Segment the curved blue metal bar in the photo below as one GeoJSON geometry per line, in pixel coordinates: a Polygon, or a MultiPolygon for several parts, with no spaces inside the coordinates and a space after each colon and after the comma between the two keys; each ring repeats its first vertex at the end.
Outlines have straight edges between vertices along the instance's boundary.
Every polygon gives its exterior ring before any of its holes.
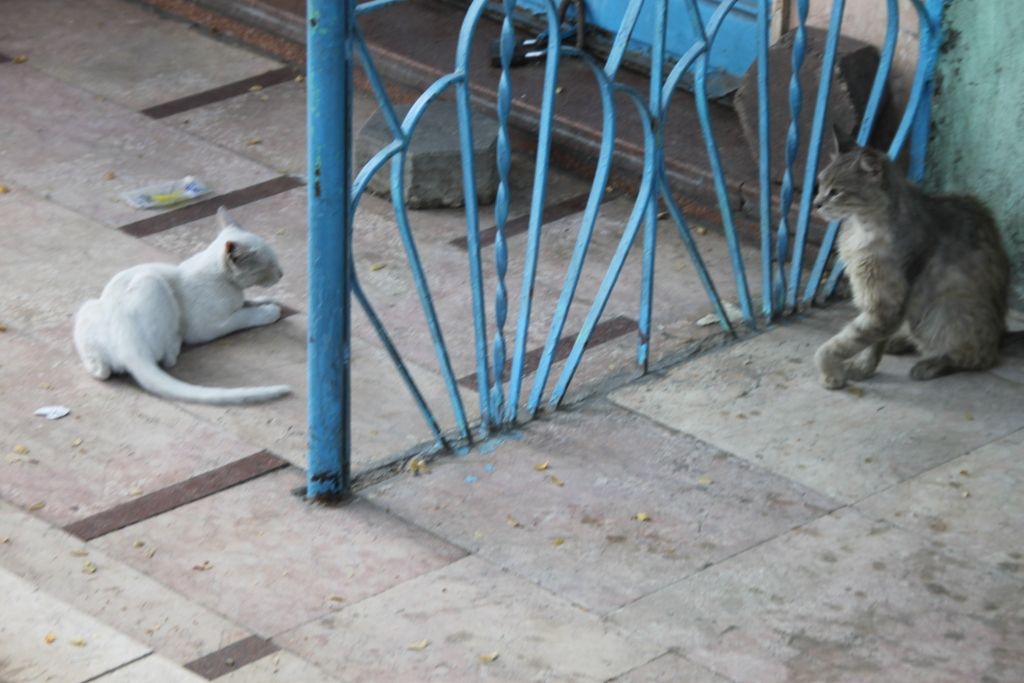
{"type": "Polygon", "coordinates": [[[625,11],[611,49],[607,58],[604,69],[608,80],[614,80],[631,37],[636,25],[644,0],[631,0],[625,11]]]}
{"type": "Polygon", "coordinates": [[[792,209],[794,189],[793,168],[799,148],[799,121],[803,98],[800,74],[806,54],[806,23],[808,12],[808,0],[797,0],[798,20],[791,57],[791,76],[789,92],[790,122],[787,132],[785,158],[785,169],[780,194],[780,216],[776,242],[776,275],[772,293],[775,304],[779,307],[783,305],[786,288],[786,280],[785,265],[789,257],[789,244],[790,234],[789,215],[792,209]]]}
{"type": "MultiPolygon", "coordinates": [[[[928,6],[920,0],[910,0],[918,13],[920,29],[919,34],[918,61],[909,99],[898,129],[887,151],[889,158],[896,158],[905,144],[916,119],[923,108],[930,105],[930,98],[935,66],[938,58],[943,3],[939,0],[928,0],[928,6]]],[[[833,296],[844,271],[844,264],[837,260],[825,286],[825,298],[833,296]]],[[[912,165],[909,177],[913,180],[919,180],[922,170],[923,158],[916,168],[912,165]]],[[[922,137],[926,139],[927,129],[922,129],[922,137]]]]}
{"type": "MultiPolygon", "coordinates": [[[[862,146],[867,144],[873,130],[885,91],[895,52],[899,29],[899,11],[898,0],[887,0],[888,8],[886,33],[879,63],[865,110],[857,135],[857,143],[862,146]]],[[[807,284],[803,297],[803,304],[811,304],[820,287],[824,272],[832,253],[840,225],[840,221],[831,221],[828,226],[807,284]]]]}
{"type": "Polygon", "coordinates": [[[353,26],[352,33],[353,43],[358,54],[365,73],[370,83],[376,99],[392,134],[396,138],[402,139],[401,126],[389,97],[361,32],[357,26],[353,26]]]}
{"type": "Polygon", "coordinates": [[[477,387],[480,412],[480,433],[483,438],[488,434],[491,423],[498,417],[492,410],[489,391],[490,368],[488,359],[486,311],[479,237],[479,208],[475,185],[474,159],[471,152],[473,148],[472,121],[468,78],[473,39],[478,24],[487,4],[487,0],[474,0],[468,11],[461,28],[457,46],[455,70],[461,77],[456,89],[456,97],[461,155],[467,242],[476,355],[477,387]]]}
{"type": "MultiPolygon", "coordinates": [[[[637,363],[643,372],[647,371],[651,333],[657,230],[657,198],[659,193],[653,192],[648,206],[643,236],[643,242],[640,308],[638,322],[637,363]]],[[[664,111],[661,107],[661,87],[665,57],[665,35],[668,17],[667,0],[655,0],[654,37],[651,53],[648,106],[653,120],[655,140],[654,163],[656,168],[660,168],[662,164],[664,141],[664,111]]],[[[658,175],[655,182],[661,181],[658,175]]]]}
{"type": "Polygon", "coordinates": [[[774,318],[775,309],[772,293],[772,248],[771,181],[771,160],[769,106],[769,45],[771,0],[759,0],[757,22],[757,60],[758,124],[759,201],[762,279],[762,313],[769,322],[774,318]]]}
{"type": "Polygon", "coordinates": [[[731,257],[739,302],[744,318],[751,327],[757,327],[751,301],[742,254],[730,204],[723,170],[711,122],[706,84],[710,46],[725,16],[737,0],[730,0],[720,5],[715,11],[705,32],[695,0],[686,0],[691,20],[700,30],[702,49],[695,62],[695,101],[711,168],[723,226],[731,257]]]}
{"type": "Polygon", "coordinates": [[[811,207],[814,195],[814,188],[820,156],[821,143],[834,69],[839,37],[844,11],[845,0],[833,0],[831,16],[821,70],[821,75],[809,141],[794,244],[794,250],[790,266],[790,274],[787,293],[787,304],[790,309],[795,311],[802,277],[803,259],[811,215],[811,207]]]}
{"type": "Polygon", "coordinates": [[[686,221],[683,213],[672,196],[663,162],[659,170],[661,195],[669,213],[694,264],[699,278],[711,302],[720,325],[728,333],[735,334],[733,327],[723,307],[715,286],[700,255],[699,250],[686,221]]]}
{"type": "MultiPolygon", "coordinates": [[[[391,176],[391,198],[398,228],[438,359],[441,373],[448,390],[457,426],[463,438],[470,439],[470,434],[463,404],[431,295],[409,222],[403,190],[405,155],[404,150],[392,157],[391,176]]],[[[402,130],[405,138],[410,139],[427,106],[448,87],[463,80],[459,75],[452,74],[433,83],[412,106],[403,121],[402,130]]]]}
{"type": "Polygon", "coordinates": [[[615,126],[616,120],[611,79],[591,57],[572,48],[563,48],[563,53],[583,59],[591,68],[597,82],[600,95],[603,118],[602,136],[595,174],[563,286],[549,329],[547,338],[539,362],[531,392],[526,405],[527,416],[532,418],[538,410],[553,362],[555,349],[563,331],[567,316],[575,295],[610,173],[615,141],[615,126]]]}
{"type": "MultiPolygon", "coordinates": [[[[559,61],[562,50],[551,49],[546,51],[544,81],[535,160],[535,169],[527,233],[522,286],[520,297],[515,342],[509,380],[508,399],[504,416],[505,423],[514,423],[517,417],[518,403],[522,384],[535,278],[540,245],[540,240],[547,186],[547,172],[550,155],[559,61]]],[[[553,37],[559,35],[559,19],[556,9],[550,0],[547,7],[548,25],[548,34],[553,37]]]]}
{"type": "Polygon", "coordinates": [[[353,263],[351,274],[351,285],[352,293],[363,309],[386,351],[422,415],[435,440],[435,449],[448,448],[449,446],[434,415],[407,368],[398,351],[387,332],[385,327],[362,288],[353,263]]]}
{"type": "Polygon", "coordinates": [[[649,113],[640,95],[630,88],[613,83],[613,90],[626,94],[637,108],[644,130],[644,147],[645,151],[644,168],[638,196],[621,238],[582,327],[577,336],[569,356],[549,399],[549,406],[555,408],[560,404],[578,367],[587,343],[605,307],[620,274],[631,247],[656,185],[655,173],[653,164],[654,150],[654,135],[649,113]]]}

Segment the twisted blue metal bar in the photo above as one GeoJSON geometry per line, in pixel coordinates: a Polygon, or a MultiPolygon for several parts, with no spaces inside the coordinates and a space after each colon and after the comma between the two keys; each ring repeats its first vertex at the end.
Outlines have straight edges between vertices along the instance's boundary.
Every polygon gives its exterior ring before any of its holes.
{"type": "Polygon", "coordinates": [[[796,311],[798,294],[802,276],[803,260],[811,214],[811,209],[818,166],[823,132],[843,15],[845,0],[833,0],[832,11],[821,70],[821,74],[807,155],[792,258],[790,266],[790,275],[787,293],[787,305],[792,310],[796,311]]]}
{"type": "MultiPolygon", "coordinates": [[[[391,159],[391,198],[400,235],[438,360],[441,373],[447,387],[458,430],[463,438],[469,439],[470,435],[464,408],[443,335],[435,310],[427,281],[411,230],[403,192],[405,153],[405,148],[391,159]]],[[[435,81],[418,99],[409,110],[402,125],[403,135],[406,140],[410,139],[427,106],[448,87],[462,80],[460,76],[453,74],[435,81]]]]}
{"type": "MultiPolygon", "coordinates": [[[[941,22],[944,5],[940,0],[928,0],[927,6],[920,0],[910,0],[918,13],[920,29],[919,33],[918,62],[908,101],[900,124],[887,152],[890,158],[896,158],[907,141],[912,127],[925,100],[931,93],[931,85],[938,56],[941,34],[941,22]]],[[[837,261],[825,286],[825,298],[833,296],[843,273],[845,268],[841,261],[837,261]]],[[[927,140],[927,121],[921,124],[924,129],[920,136],[923,140],[927,140]]],[[[916,180],[912,172],[909,178],[916,180]]]]}
{"type": "MultiPolygon", "coordinates": [[[[895,52],[899,28],[899,8],[897,0],[887,0],[888,5],[887,26],[883,48],[873,84],[857,136],[857,143],[862,146],[866,145],[872,133],[880,108],[895,52]]],[[[840,225],[840,221],[831,221],[828,226],[805,290],[803,298],[803,304],[811,304],[820,286],[824,271],[832,253],[840,225]]]]}
{"type": "Polygon", "coordinates": [[[730,204],[722,166],[711,122],[706,83],[708,67],[708,54],[711,44],[727,13],[735,4],[736,0],[725,1],[715,11],[706,30],[701,20],[695,0],[686,0],[692,23],[699,31],[699,44],[702,48],[695,61],[695,101],[711,169],[724,230],[732,262],[740,308],[747,323],[756,329],[756,322],[751,301],[742,254],[730,204]]]}
{"type": "Polygon", "coordinates": [[[793,167],[799,147],[799,121],[802,105],[802,91],[800,74],[806,53],[806,23],[808,12],[808,0],[797,0],[798,20],[791,57],[791,76],[789,92],[790,122],[788,130],[785,157],[785,168],[780,195],[780,218],[776,242],[776,279],[772,294],[776,307],[782,307],[786,289],[785,265],[788,260],[790,226],[789,217],[792,207],[794,190],[793,167]]]}
{"type": "MultiPolygon", "coordinates": [[[[515,342],[509,381],[508,398],[504,415],[505,424],[513,423],[517,418],[519,397],[522,385],[527,341],[543,219],[543,214],[547,188],[547,172],[550,155],[559,60],[561,49],[548,49],[545,58],[545,79],[542,92],[542,100],[535,160],[535,169],[527,233],[524,267],[515,342]]],[[[553,2],[549,0],[547,8],[548,26],[548,35],[554,37],[559,35],[559,18],[553,2]]]]}
{"type": "Polygon", "coordinates": [[[308,95],[308,172],[311,187],[308,193],[309,326],[308,335],[308,442],[306,498],[313,499],[334,499],[349,490],[351,454],[350,317],[351,211],[350,207],[352,78],[350,33],[354,18],[352,1],[309,0],[307,25],[308,95]]]}
{"type": "Polygon", "coordinates": [[[487,436],[492,422],[499,416],[491,408],[489,390],[489,368],[487,344],[487,325],[479,235],[479,215],[478,198],[476,193],[470,96],[468,77],[472,52],[472,43],[478,23],[488,0],[475,0],[468,10],[460,32],[456,54],[455,73],[460,76],[456,89],[456,101],[458,117],[467,241],[477,368],[477,389],[481,417],[479,430],[482,438],[487,436]]]}
{"type": "Polygon", "coordinates": [[[616,116],[610,78],[590,56],[570,48],[563,48],[563,53],[578,57],[590,66],[598,85],[603,115],[601,144],[594,177],[565,279],[538,365],[532,389],[526,405],[527,416],[531,419],[538,410],[549,375],[558,341],[562,334],[569,309],[573,301],[609,177],[614,149],[616,116]]]}
{"type": "Polygon", "coordinates": [[[495,232],[494,253],[496,277],[494,313],[496,326],[493,345],[493,373],[492,406],[496,414],[501,414],[503,403],[503,390],[505,355],[504,329],[507,313],[507,294],[505,280],[508,264],[508,252],[505,237],[505,226],[509,212],[510,191],[509,178],[511,163],[511,148],[508,129],[508,119],[511,106],[511,86],[509,72],[515,45],[515,35],[511,18],[515,9],[515,0],[504,0],[504,16],[501,29],[500,46],[501,73],[499,77],[497,110],[498,118],[498,129],[496,155],[499,179],[495,203],[495,232]]]}
{"type": "Polygon", "coordinates": [[[762,278],[762,313],[769,322],[774,319],[775,308],[772,293],[772,253],[771,176],[771,162],[769,104],[769,41],[771,0],[760,0],[758,4],[757,29],[757,84],[758,92],[759,200],[762,278]]]}
{"type": "Polygon", "coordinates": [[[641,183],[636,201],[621,238],[586,318],[549,399],[549,407],[558,408],[578,367],[587,343],[606,305],[634,241],[641,221],[646,211],[656,184],[653,161],[654,155],[654,135],[649,113],[640,95],[634,89],[618,84],[612,84],[613,90],[625,94],[634,104],[638,111],[643,127],[645,156],[641,183]]]}
{"type": "MultiPolygon", "coordinates": [[[[662,193],[655,191],[651,196],[646,215],[642,260],[641,295],[638,325],[637,362],[643,372],[647,371],[651,332],[657,229],[657,198],[662,193]]],[[[651,53],[649,88],[649,105],[655,136],[654,165],[659,169],[662,165],[664,141],[664,112],[661,106],[661,89],[665,57],[665,37],[668,15],[667,0],[655,0],[654,35],[651,53]]],[[[660,174],[655,177],[655,184],[661,183],[660,174]]]]}

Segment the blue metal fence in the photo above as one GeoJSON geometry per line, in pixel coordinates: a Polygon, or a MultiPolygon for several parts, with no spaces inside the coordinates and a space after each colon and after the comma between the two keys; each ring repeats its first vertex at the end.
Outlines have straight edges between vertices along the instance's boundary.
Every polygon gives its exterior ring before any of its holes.
{"type": "MultiPolygon", "coordinates": [[[[544,57],[545,78],[536,140],[535,165],[518,312],[513,321],[508,313],[508,253],[505,230],[509,214],[511,158],[510,113],[513,94],[509,76],[515,43],[516,0],[501,0],[500,75],[496,106],[498,129],[494,262],[497,284],[488,320],[480,239],[480,209],[475,186],[470,88],[470,54],[483,13],[495,2],[472,0],[462,25],[452,71],[430,85],[400,121],[356,23],[357,16],[395,0],[377,0],[356,5],[350,0],[308,0],[309,142],[309,456],[307,496],[325,499],[342,494],[349,486],[350,449],[349,426],[350,305],[354,300],[366,313],[441,449],[450,444],[361,286],[352,264],[352,225],[356,207],[372,176],[391,161],[391,197],[398,229],[454,415],[457,440],[481,438],[534,416],[544,402],[552,409],[561,404],[638,234],[642,231],[642,266],[637,363],[646,370],[650,350],[658,201],[663,202],[724,331],[734,330],[667,178],[663,148],[666,115],[674,98],[692,101],[698,115],[743,319],[752,329],[832,294],[843,270],[831,251],[839,225],[830,223],[814,263],[805,265],[814,181],[818,169],[831,82],[844,15],[844,0],[834,0],[810,130],[800,130],[799,115],[810,90],[800,77],[806,58],[806,24],[810,0],[796,0],[797,20],[790,89],[790,123],[786,131],[771,131],[768,100],[770,0],[757,0],[757,89],[759,101],[760,316],[748,280],[711,118],[707,85],[710,53],[738,0],[722,0],[705,22],[695,0],[683,0],[697,35],[691,46],[670,64],[666,49],[668,0],[629,0],[609,54],[602,62],[572,46],[549,49],[544,57]],[[466,235],[480,421],[470,424],[410,224],[402,190],[404,163],[418,123],[430,103],[447,92],[455,98],[462,151],[466,235]],[[602,135],[595,171],[554,315],[547,323],[546,339],[531,388],[524,394],[526,343],[531,324],[531,295],[536,277],[560,62],[565,57],[582,60],[590,67],[600,95],[602,135]],[[635,202],[596,295],[562,369],[548,392],[556,348],[576,293],[608,181],[615,145],[617,116],[615,95],[623,95],[640,114],[644,146],[644,163],[635,202]],[[394,138],[352,178],[350,165],[353,57],[360,61],[394,138]],[[643,27],[651,39],[649,91],[646,96],[616,78],[640,16],[654,23],[643,27]],[[769,143],[772,135],[786,135],[785,172],[780,191],[777,225],[772,213],[769,143]],[[680,80],[693,77],[694,95],[677,96],[680,80]],[[801,143],[809,150],[804,169],[794,167],[801,143]],[[794,176],[803,174],[798,198],[794,176]],[[488,339],[489,320],[495,325],[494,339],[488,339]]],[[[933,69],[938,51],[942,0],[911,0],[920,23],[918,64],[907,106],[888,152],[894,159],[909,141],[912,177],[922,176],[933,69]]],[[[900,33],[898,0],[890,0],[880,62],[857,138],[863,145],[875,126],[900,33]]],[[[559,36],[559,18],[555,0],[545,0],[548,36],[559,36]]]]}

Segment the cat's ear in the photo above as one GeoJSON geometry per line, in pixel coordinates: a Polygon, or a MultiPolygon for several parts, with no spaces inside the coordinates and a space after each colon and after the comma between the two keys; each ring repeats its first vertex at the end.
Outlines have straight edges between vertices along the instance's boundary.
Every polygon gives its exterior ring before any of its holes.
{"type": "Polygon", "coordinates": [[[222,229],[230,227],[238,227],[238,223],[234,219],[225,207],[222,206],[218,208],[217,215],[218,223],[222,229]]]}
{"type": "Polygon", "coordinates": [[[879,155],[872,153],[869,151],[860,155],[858,162],[860,169],[872,177],[876,177],[881,174],[883,166],[883,161],[879,155]]]}
{"type": "Polygon", "coordinates": [[[243,244],[233,240],[227,240],[225,243],[225,248],[224,255],[227,260],[233,263],[237,263],[245,259],[251,251],[243,244]]]}
{"type": "Polygon", "coordinates": [[[853,150],[857,147],[855,140],[847,134],[837,125],[833,123],[832,130],[832,138],[833,156],[837,156],[853,150]]]}

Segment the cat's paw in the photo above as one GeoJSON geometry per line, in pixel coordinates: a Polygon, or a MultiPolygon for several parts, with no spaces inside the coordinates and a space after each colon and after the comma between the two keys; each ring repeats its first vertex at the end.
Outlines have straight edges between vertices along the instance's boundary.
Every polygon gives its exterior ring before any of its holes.
{"type": "Polygon", "coordinates": [[[835,390],[843,388],[846,384],[846,369],[843,362],[833,356],[825,344],[824,345],[817,350],[814,357],[815,365],[819,374],[819,379],[823,387],[830,390],[835,390]]]}
{"type": "Polygon", "coordinates": [[[277,321],[281,318],[282,312],[280,305],[272,302],[267,303],[262,303],[254,307],[257,312],[259,325],[268,325],[277,321]]]}
{"type": "Polygon", "coordinates": [[[867,380],[875,375],[877,370],[877,366],[872,364],[870,365],[857,362],[850,362],[847,367],[845,374],[847,379],[857,381],[867,380]]]}

